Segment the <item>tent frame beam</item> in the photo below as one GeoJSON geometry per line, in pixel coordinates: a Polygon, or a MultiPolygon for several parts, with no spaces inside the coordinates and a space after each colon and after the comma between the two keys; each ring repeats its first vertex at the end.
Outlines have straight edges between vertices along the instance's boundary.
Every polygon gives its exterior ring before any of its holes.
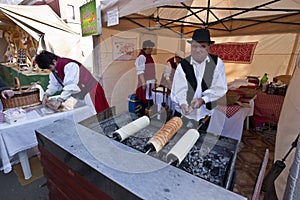
{"type": "MultiPolygon", "coordinates": [[[[159,17],[160,28],[166,28],[175,31],[179,29],[184,34],[189,34],[193,31],[184,31],[185,27],[195,29],[200,27],[223,32],[232,32],[244,29],[258,25],[267,23],[280,24],[295,26],[300,26],[300,22],[284,22],[282,19],[300,14],[300,9],[269,9],[264,7],[278,2],[282,0],[270,0],[267,2],[251,7],[246,8],[210,7],[210,0],[208,0],[207,7],[195,6],[189,6],[183,2],[177,5],[172,5],[158,6],[157,9],[161,8],[180,9],[184,9],[188,11],[188,14],[176,19],[166,18],[159,17]],[[248,18],[239,17],[246,13],[252,11],[258,11],[281,12],[285,12],[286,14],[279,15],[275,12],[273,16],[271,15],[267,16],[266,20],[260,17],[248,18]],[[215,13],[216,10],[241,11],[220,19],[215,13]],[[236,21],[248,22],[248,24],[237,27],[232,26],[233,22],[238,22],[236,21]],[[206,12],[206,20],[202,19],[198,14],[202,12],[206,12]],[[194,17],[198,20],[194,21],[187,21],[186,19],[190,17],[194,17]],[[216,20],[209,22],[209,18],[213,18],[212,17],[216,20]]],[[[150,21],[156,22],[158,19],[158,15],[145,16],[137,14],[131,16],[127,16],[120,19],[128,20],[138,26],[144,28],[148,30],[154,30],[150,27],[151,25],[150,21]],[[148,23],[141,22],[141,20],[149,20],[148,23]]]]}
{"type": "MultiPolygon", "coordinates": [[[[242,18],[230,19],[233,21],[244,21],[255,22],[253,23],[248,25],[233,29],[228,29],[224,24],[222,25],[226,28],[224,29],[218,28],[214,28],[210,23],[209,25],[210,29],[225,31],[231,32],[234,31],[246,28],[260,24],[264,23],[285,24],[295,25],[300,26],[300,23],[294,22],[286,22],[274,21],[276,20],[283,19],[291,16],[300,14],[300,12],[298,13],[293,13],[286,15],[278,17],[279,16],[266,20],[250,19],[246,19],[242,18]]],[[[182,26],[183,23],[186,26],[197,28],[206,26],[205,25],[205,24],[194,22],[188,22],[181,20],[174,20],[166,18],[160,18],[160,21],[161,27],[168,28],[170,29],[182,26]],[[177,25],[173,23],[182,23],[177,25]],[[165,21],[167,21],[167,23],[161,23],[165,21]]],[[[139,26],[145,28],[149,30],[149,27],[147,27],[140,23],[134,20],[140,20],[147,19],[155,21],[157,19],[154,17],[150,17],[138,16],[136,17],[123,17],[123,19],[126,19],[139,26]]]]}
{"type": "Polygon", "coordinates": [[[193,10],[189,8],[186,4],[182,3],[181,4],[190,12],[200,21],[204,24],[205,24],[205,21],[203,20],[196,14],[195,13],[193,10]]]}

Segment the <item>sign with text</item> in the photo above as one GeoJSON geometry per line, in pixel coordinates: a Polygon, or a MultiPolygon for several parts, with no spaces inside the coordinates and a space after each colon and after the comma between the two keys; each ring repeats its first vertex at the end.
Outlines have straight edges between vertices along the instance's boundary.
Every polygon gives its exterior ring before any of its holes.
{"type": "Polygon", "coordinates": [[[95,0],[93,0],[89,2],[80,7],[80,18],[81,22],[82,36],[98,35],[102,33],[101,15],[100,2],[95,0]]]}

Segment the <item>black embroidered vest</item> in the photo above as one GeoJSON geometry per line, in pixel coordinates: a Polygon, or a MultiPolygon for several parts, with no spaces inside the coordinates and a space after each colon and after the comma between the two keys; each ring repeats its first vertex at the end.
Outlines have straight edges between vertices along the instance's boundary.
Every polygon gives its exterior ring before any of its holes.
{"type": "MultiPolygon", "coordinates": [[[[181,65],[184,72],[187,80],[188,82],[187,101],[190,104],[194,96],[197,86],[197,80],[194,71],[193,67],[190,63],[191,59],[191,55],[181,61],[181,65]]],[[[213,75],[217,64],[218,59],[217,55],[209,54],[210,62],[206,61],[206,63],[203,78],[201,83],[202,91],[203,92],[212,86],[211,85],[213,79],[213,75]]],[[[206,108],[210,110],[216,106],[216,102],[206,102],[206,108]]]]}

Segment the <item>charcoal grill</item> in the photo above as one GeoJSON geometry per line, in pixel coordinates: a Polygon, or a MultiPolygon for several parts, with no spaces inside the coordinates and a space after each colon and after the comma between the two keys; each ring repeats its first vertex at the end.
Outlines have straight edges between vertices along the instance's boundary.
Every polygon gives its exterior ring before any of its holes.
{"type": "MultiPolygon", "coordinates": [[[[180,165],[174,165],[174,166],[195,176],[206,180],[227,189],[231,186],[232,177],[236,158],[238,142],[237,140],[221,136],[216,136],[207,132],[206,134],[202,134],[198,140],[180,165]]],[[[112,138],[112,132],[138,118],[134,113],[124,112],[120,114],[109,118],[102,121],[93,123],[85,126],[97,132],[105,135],[112,138]]],[[[149,126],[143,129],[134,135],[127,138],[122,143],[143,153],[147,152],[145,148],[147,141],[165,124],[161,121],[153,117],[149,126]]],[[[159,152],[150,152],[149,155],[167,163],[166,156],[170,150],[187,130],[189,129],[185,127],[181,127],[181,128],[163,149],[159,152]]]]}

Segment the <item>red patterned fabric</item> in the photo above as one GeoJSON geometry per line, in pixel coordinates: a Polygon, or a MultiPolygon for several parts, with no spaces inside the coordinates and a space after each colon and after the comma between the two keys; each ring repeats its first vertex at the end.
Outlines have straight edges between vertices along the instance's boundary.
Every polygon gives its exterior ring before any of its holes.
{"type": "Polygon", "coordinates": [[[231,117],[241,109],[241,106],[238,105],[224,106],[219,105],[215,108],[217,109],[227,115],[225,116],[228,118],[230,118],[231,117]]]}
{"type": "Polygon", "coordinates": [[[255,100],[254,107],[254,113],[253,117],[254,121],[254,126],[257,127],[261,124],[266,122],[270,122],[274,124],[278,123],[281,110],[284,99],[284,96],[267,94],[262,92],[257,92],[257,96],[255,100]]]}
{"type": "Polygon", "coordinates": [[[246,43],[223,43],[215,44],[211,45],[210,53],[214,54],[221,58],[224,62],[237,63],[241,63],[248,64],[252,62],[252,60],[255,48],[258,42],[248,42],[246,43]]]}

